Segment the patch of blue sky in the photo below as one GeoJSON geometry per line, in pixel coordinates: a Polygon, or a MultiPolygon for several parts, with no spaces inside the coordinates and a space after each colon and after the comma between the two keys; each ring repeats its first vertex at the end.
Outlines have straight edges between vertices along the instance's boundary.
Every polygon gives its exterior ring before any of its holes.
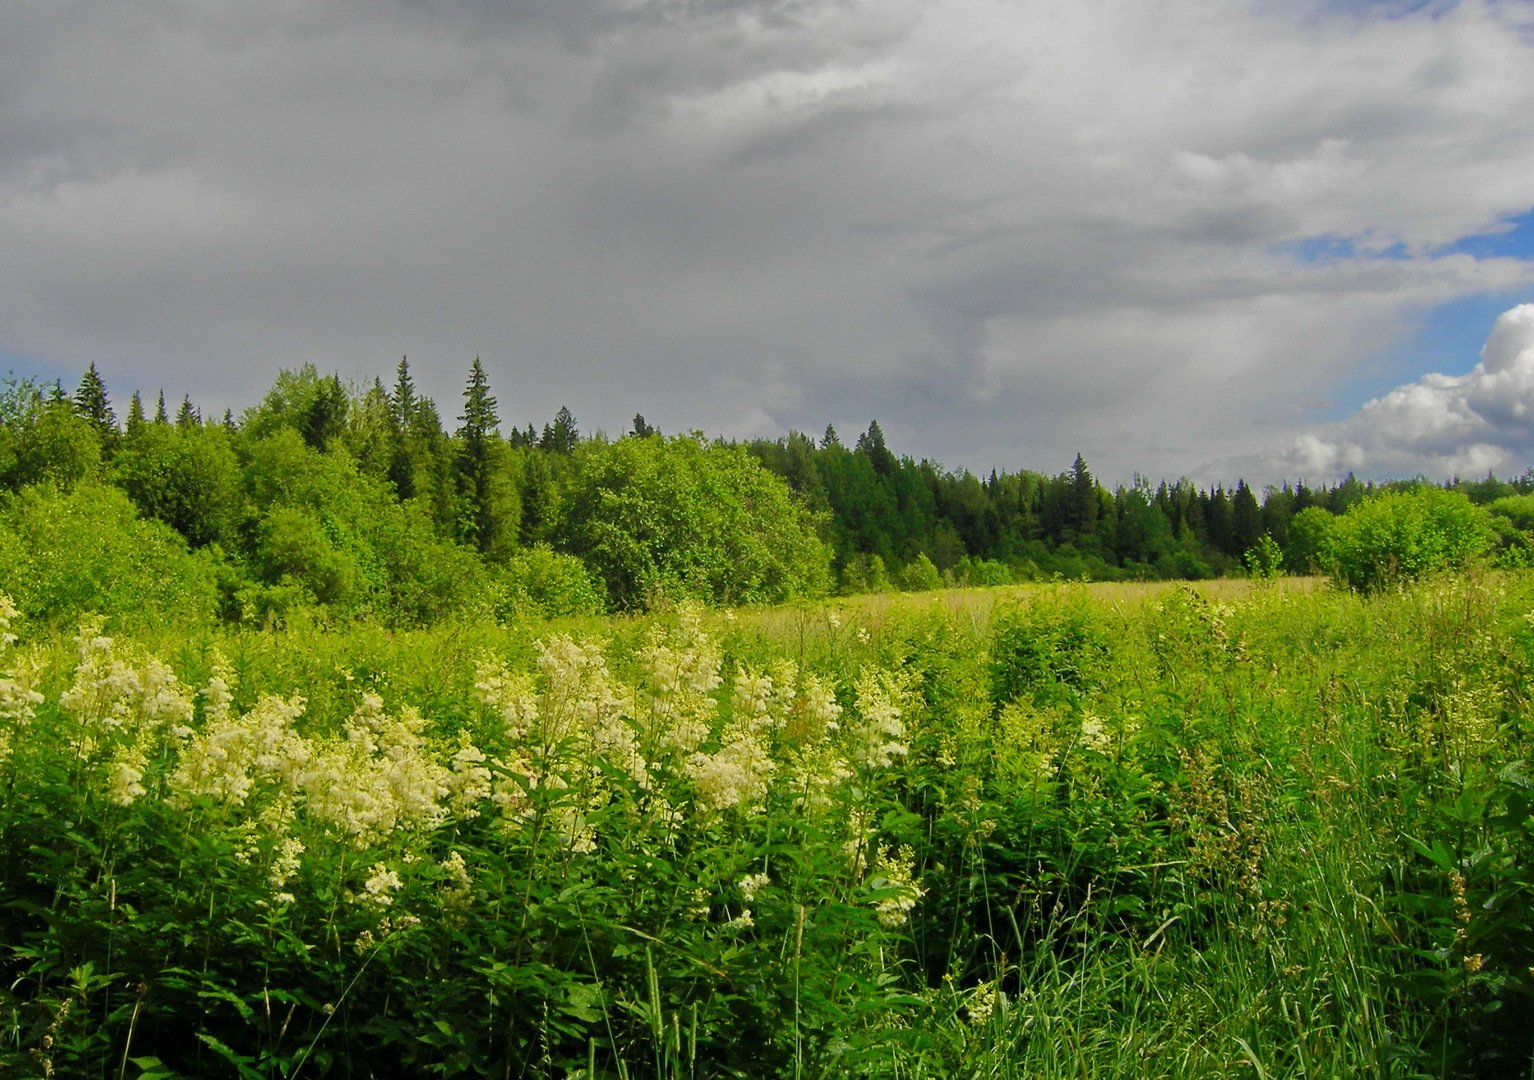
{"type": "Polygon", "coordinates": [[[1513,258],[1523,260],[1534,259],[1534,207],[1523,213],[1505,219],[1501,230],[1479,235],[1466,237],[1435,251],[1435,254],[1467,254],[1479,258],[1513,258]]]}
{"type": "Polygon", "coordinates": [[[64,378],[63,374],[50,365],[32,357],[0,349],[0,379],[30,380],[39,383],[50,384],[57,379],[64,378]]]}
{"type": "Polygon", "coordinates": [[[1319,7],[1322,11],[1344,14],[1363,18],[1402,19],[1423,14],[1435,19],[1443,16],[1458,6],[1460,0],[1321,0],[1319,7]]]}
{"type": "Polygon", "coordinates": [[[1461,297],[1423,312],[1408,337],[1398,344],[1384,348],[1356,369],[1353,378],[1337,390],[1333,408],[1322,419],[1336,421],[1351,415],[1368,400],[1381,397],[1397,387],[1415,382],[1431,372],[1461,377],[1479,362],[1481,349],[1499,315],[1520,303],[1534,301],[1534,293],[1490,292],[1461,297]]]}

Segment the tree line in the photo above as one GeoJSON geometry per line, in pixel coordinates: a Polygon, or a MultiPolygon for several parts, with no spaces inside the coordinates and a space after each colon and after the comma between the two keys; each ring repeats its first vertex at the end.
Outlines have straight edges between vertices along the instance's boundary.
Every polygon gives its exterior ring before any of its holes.
{"type": "MultiPolygon", "coordinates": [[[[113,602],[89,593],[100,574],[127,581],[132,571],[81,555],[78,566],[48,546],[70,536],[95,538],[94,551],[109,552],[124,538],[175,563],[140,567],[148,590],[182,584],[214,618],[262,620],[309,608],[426,623],[467,609],[554,614],[638,608],[685,597],[718,604],[775,602],[801,595],[1047,579],[1190,579],[1276,566],[1313,573],[1327,521],[1375,493],[1353,477],[1333,486],[1199,487],[1186,480],[1104,487],[1081,456],[1059,474],[993,471],[984,478],[890,450],[876,420],[848,446],[831,426],[818,438],[801,433],[743,442],[661,434],[639,414],[621,438],[583,435],[568,407],[540,427],[506,425],[482,363],[471,363],[454,426],[418,387],[404,358],[390,387],[379,378],[358,389],[308,366],[281,372],[260,402],[238,416],[205,417],[188,396],[172,409],[161,392],[151,408],[134,392],[121,422],[94,363],[72,390],[10,378],[0,392],[0,585],[32,601],[37,616],[58,618],[113,602]]],[[[1448,485],[1514,519],[1534,490],[1534,473],[1510,483],[1488,478],[1448,485]]],[[[117,585],[118,602],[143,607],[144,597],[117,585]]]]}

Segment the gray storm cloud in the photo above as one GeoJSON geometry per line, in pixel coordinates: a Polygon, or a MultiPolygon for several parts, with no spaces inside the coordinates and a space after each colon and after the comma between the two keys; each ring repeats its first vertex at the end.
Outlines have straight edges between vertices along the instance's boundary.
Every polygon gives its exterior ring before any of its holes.
{"type": "Polygon", "coordinates": [[[881,423],[894,447],[957,467],[1064,469],[1079,449],[1106,480],[1142,474],[1258,481],[1366,359],[1432,305],[1485,292],[1534,291],[1530,262],[1443,253],[1534,205],[1534,57],[1525,5],[1478,0],[1383,18],[1342,5],[1182,0],[1172,4],[897,0],[393,0],[248,6],[198,0],[15,5],[0,34],[0,365],[71,383],[94,360],[116,394],[162,386],[215,410],[249,404],[282,368],[310,362],[354,379],[388,374],[402,353],[451,417],[471,358],[482,356],[508,423],[542,422],[567,403],[588,429],[620,430],[636,411],[662,427],[746,436],[881,423]],[[1344,254],[1322,260],[1304,255],[1316,238],[1338,238],[1344,254]]]}

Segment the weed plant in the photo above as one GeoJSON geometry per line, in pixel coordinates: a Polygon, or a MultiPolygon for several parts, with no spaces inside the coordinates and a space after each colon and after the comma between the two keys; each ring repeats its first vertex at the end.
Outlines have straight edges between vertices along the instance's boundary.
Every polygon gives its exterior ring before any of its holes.
{"type": "Polygon", "coordinates": [[[1529,1076],[1534,1046],[1534,768],[1529,764],[1534,577],[1443,577],[1370,597],[1276,584],[1108,591],[1056,586],[730,614],[686,608],[649,617],[502,626],[474,621],[411,632],[305,623],[259,634],[199,625],[127,635],[89,621],[70,640],[27,629],[7,603],[0,618],[0,1075],[110,1077],[568,1076],[573,1077],[1529,1076]]]}

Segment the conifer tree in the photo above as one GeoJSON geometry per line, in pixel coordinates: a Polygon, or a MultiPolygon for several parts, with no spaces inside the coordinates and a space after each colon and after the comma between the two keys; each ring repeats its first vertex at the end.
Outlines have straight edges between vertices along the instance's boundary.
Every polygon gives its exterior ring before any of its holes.
{"type": "Polygon", "coordinates": [[[116,417],[111,407],[106,389],[93,361],[77,386],[74,397],[74,406],[77,413],[90,424],[100,437],[104,447],[110,446],[118,433],[116,417]]]}
{"type": "Polygon", "coordinates": [[[483,552],[493,545],[494,517],[491,505],[491,482],[492,448],[498,423],[496,400],[490,393],[488,380],[480,359],[475,357],[464,393],[465,405],[457,435],[459,441],[459,489],[467,504],[466,531],[469,537],[483,552]]]}
{"type": "Polygon", "coordinates": [[[131,396],[128,415],[125,425],[125,434],[130,438],[136,435],[142,429],[146,422],[143,404],[140,392],[135,390],[131,396]]]}
{"type": "Polygon", "coordinates": [[[402,433],[407,430],[416,410],[416,392],[409,368],[407,356],[402,358],[397,368],[397,376],[393,394],[389,397],[396,430],[402,433]]]}
{"type": "Polygon", "coordinates": [[[168,424],[169,420],[166,405],[163,387],[159,392],[156,415],[153,421],[157,424],[168,424]]]}
{"type": "Polygon", "coordinates": [[[201,422],[200,414],[191,401],[189,395],[185,395],[178,411],[176,422],[178,429],[185,430],[199,426],[201,422]]]}
{"type": "Polygon", "coordinates": [[[551,425],[545,425],[540,442],[540,449],[556,453],[567,454],[572,453],[579,440],[579,433],[573,416],[567,406],[561,406],[551,425]]]}
{"type": "Polygon", "coordinates": [[[1066,524],[1081,537],[1095,536],[1097,530],[1099,503],[1096,483],[1082,455],[1078,453],[1073,464],[1070,479],[1066,524]]]}

